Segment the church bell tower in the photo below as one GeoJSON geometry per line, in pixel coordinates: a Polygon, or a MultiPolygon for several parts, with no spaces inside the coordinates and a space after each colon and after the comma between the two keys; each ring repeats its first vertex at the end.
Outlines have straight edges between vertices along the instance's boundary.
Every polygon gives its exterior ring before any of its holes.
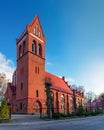
{"type": "Polygon", "coordinates": [[[44,35],[42,29],[38,16],[36,16],[31,23],[26,26],[26,28],[19,38],[16,40],[17,50],[17,81],[16,96],[17,112],[34,113],[36,109],[37,105],[39,107],[45,107],[45,98],[46,100],[45,93],[45,87],[44,83],[45,71],[45,42],[46,40],[44,35]]]}

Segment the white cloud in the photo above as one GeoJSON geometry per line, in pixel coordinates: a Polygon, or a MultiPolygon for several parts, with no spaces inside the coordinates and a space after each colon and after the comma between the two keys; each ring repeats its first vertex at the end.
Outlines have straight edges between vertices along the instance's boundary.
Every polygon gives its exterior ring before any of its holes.
{"type": "MultiPolygon", "coordinates": [[[[69,85],[73,85],[75,82],[75,80],[73,78],[69,77],[65,77],[65,81],[68,82],[69,85]]],[[[63,77],[61,76],[57,76],[61,78],[63,77]]]]}
{"type": "Polygon", "coordinates": [[[13,73],[15,69],[15,67],[13,61],[9,59],[7,59],[5,55],[1,53],[0,54],[0,73],[2,73],[2,72],[6,74],[7,79],[11,80],[12,78],[13,73]]]}
{"type": "Polygon", "coordinates": [[[70,77],[66,77],[65,80],[69,82],[69,85],[75,83],[75,80],[74,79],[70,77]]]}
{"type": "Polygon", "coordinates": [[[93,60],[86,64],[85,65],[81,71],[80,75],[79,73],[79,78],[76,80],[79,80],[80,84],[83,84],[85,88],[86,91],[92,91],[96,94],[98,95],[99,94],[102,92],[104,92],[104,61],[99,59],[97,60],[93,60]]]}
{"type": "Polygon", "coordinates": [[[54,65],[50,62],[47,62],[46,65],[54,65]]]}

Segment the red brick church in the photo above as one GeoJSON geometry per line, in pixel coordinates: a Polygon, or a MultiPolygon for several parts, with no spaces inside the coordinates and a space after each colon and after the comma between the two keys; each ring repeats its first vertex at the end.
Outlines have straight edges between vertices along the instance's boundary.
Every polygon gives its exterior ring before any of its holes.
{"type": "MultiPolygon", "coordinates": [[[[52,84],[51,87],[51,95],[53,99],[53,104],[55,112],[68,113],[74,112],[73,107],[73,90],[69,84],[65,81],[65,77],[61,78],[57,76],[45,71],[45,46],[46,38],[43,32],[38,16],[35,16],[35,17],[31,23],[27,25],[25,29],[18,39],[16,40],[17,52],[17,66],[16,70],[13,75],[12,83],[9,83],[5,96],[5,97],[9,103],[10,101],[10,105],[12,112],[27,113],[38,113],[41,107],[43,113],[46,113],[47,106],[46,105],[46,90],[44,80],[47,78],[51,79],[52,84]]],[[[84,101],[84,96],[83,92],[76,90],[75,91],[76,101],[77,107],[81,102],[82,106],[84,101]]]]}

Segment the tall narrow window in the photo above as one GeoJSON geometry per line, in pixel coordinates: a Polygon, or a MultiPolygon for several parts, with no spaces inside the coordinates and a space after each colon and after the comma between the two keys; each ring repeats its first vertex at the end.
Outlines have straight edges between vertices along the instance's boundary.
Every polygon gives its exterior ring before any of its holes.
{"type": "Polygon", "coordinates": [[[39,95],[39,93],[37,89],[36,91],[36,97],[40,96],[39,95]]]}
{"type": "Polygon", "coordinates": [[[34,28],[34,34],[36,34],[36,28],[34,28]]]}
{"type": "Polygon", "coordinates": [[[65,97],[63,93],[61,96],[61,109],[64,110],[65,106],[65,97]]]}
{"type": "Polygon", "coordinates": [[[36,34],[38,37],[38,24],[36,24],[36,34]]]}
{"type": "Polygon", "coordinates": [[[42,47],[40,43],[38,46],[38,55],[41,56],[42,56],[42,47]]]}
{"type": "Polygon", "coordinates": [[[20,46],[19,49],[19,57],[23,56],[22,55],[22,46],[20,46]]]}
{"type": "Polygon", "coordinates": [[[21,90],[23,90],[23,83],[21,83],[21,90]]]}
{"type": "Polygon", "coordinates": [[[24,40],[23,47],[23,55],[26,51],[26,42],[24,40]]]}
{"type": "Polygon", "coordinates": [[[37,67],[35,67],[35,72],[37,75],[37,67]]]}
{"type": "Polygon", "coordinates": [[[38,68],[38,75],[39,73],[39,66],[38,68]]]}
{"type": "Polygon", "coordinates": [[[40,33],[38,24],[37,23],[34,29],[34,34],[39,37],[40,37],[40,33]]]}
{"type": "Polygon", "coordinates": [[[22,110],[22,103],[20,103],[20,110],[22,110]]]}
{"type": "Polygon", "coordinates": [[[38,34],[38,37],[40,37],[40,31],[38,34]]]}
{"type": "Polygon", "coordinates": [[[82,104],[82,98],[81,100],[81,106],[82,104]]]}
{"type": "Polygon", "coordinates": [[[32,52],[36,54],[36,42],[34,40],[32,43],[32,52]]]}
{"type": "Polygon", "coordinates": [[[58,92],[56,92],[56,107],[57,113],[59,110],[59,101],[58,96],[58,92]]]}

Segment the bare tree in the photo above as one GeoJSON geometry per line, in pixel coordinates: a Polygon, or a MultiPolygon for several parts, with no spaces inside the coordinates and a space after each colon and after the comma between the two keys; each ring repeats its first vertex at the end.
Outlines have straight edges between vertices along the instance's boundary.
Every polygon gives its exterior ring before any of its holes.
{"type": "Polygon", "coordinates": [[[78,86],[77,88],[79,91],[84,93],[85,91],[84,86],[78,86]]]}
{"type": "Polygon", "coordinates": [[[89,103],[90,111],[92,109],[91,104],[91,103],[96,97],[96,95],[91,91],[90,91],[86,93],[85,96],[85,101],[84,99],[85,103],[89,103]]]}
{"type": "Polygon", "coordinates": [[[5,74],[4,73],[0,73],[0,104],[2,100],[6,91],[7,87],[7,83],[8,81],[5,74]]]}
{"type": "Polygon", "coordinates": [[[102,104],[103,114],[104,112],[104,93],[102,93],[101,92],[100,97],[102,104]]]}
{"type": "Polygon", "coordinates": [[[80,91],[81,92],[85,92],[84,86],[80,86],[82,85],[78,86],[74,84],[75,85],[70,86],[74,89],[76,89],[80,91]]]}
{"type": "Polygon", "coordinates": [[[78,88],[78,86],[74,84],[74,85],[71,86],[73,90],[73,102],[74,112],[75,116],[77,113],[77,109],[76,96],[76,91],[79,91],[80,93],[84,93],[84,91],[85,91],[83,86],[79,86],[78,88]]]}
{"type": "Polygon", "coordinates": [[[77,85],[73,84],[72,86],[71,84],[72,89],[77,89],[77,85]]]}
{"type": "Polygon", "coordinates": [[[85,95],[85,102],[87,102],[91,101],[92,102],[96,97],[95,93],[91,91],[88,91],[85,95]]]}

